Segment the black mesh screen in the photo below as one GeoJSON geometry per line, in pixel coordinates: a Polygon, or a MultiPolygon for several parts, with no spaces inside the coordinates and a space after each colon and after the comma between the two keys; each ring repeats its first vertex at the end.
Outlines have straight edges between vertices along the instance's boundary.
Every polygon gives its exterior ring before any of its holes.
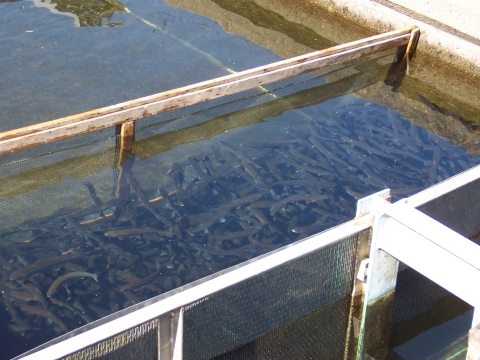
{"type": "Polygon", "coordinates": [[[104,341],[100,342],[62,359],[63,360],[113,360],[117,359],[128,360],[149,360],[158,358],[158,320],[153,320],[104,341]]]}
{"type": "Polygon", "coordinates": [[[418,207],[419,210],[448,227],[466,237],[473,237],[479,233],[480,229],[480,180],[476,180],[472,182],[431,201],[418,207]]]}
{"type": "Polygon", "coordinates": [[[315,352],[321,359],[334,359],[343,355],[348,321],[349,297],[353,280],[356,237],[350,237],[299,259],[295,260],[185,307],[184,344],[184,355],[186,359],[209,359],[221,355],[223,360],[234,357],[266,359],[270,358],[287,359],[298,350],[294,358],[309,358],[315,352]]]}

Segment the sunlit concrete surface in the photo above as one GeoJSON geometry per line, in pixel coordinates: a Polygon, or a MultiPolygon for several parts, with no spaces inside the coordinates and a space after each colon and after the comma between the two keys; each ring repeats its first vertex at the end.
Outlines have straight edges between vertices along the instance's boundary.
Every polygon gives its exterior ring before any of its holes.
{"type": "Polygon", "coordinates": [[[462,68],[469,73],[476,76],[480,76],[480,7],[477,0],[432,0],[426,1],[406,0],[311,0],[332,12],[372,29],[379,33],[412,25],[417,25],[420,29],[422,34],[419,44],[419,49],[433,55],[437,58],[462,68]]]}

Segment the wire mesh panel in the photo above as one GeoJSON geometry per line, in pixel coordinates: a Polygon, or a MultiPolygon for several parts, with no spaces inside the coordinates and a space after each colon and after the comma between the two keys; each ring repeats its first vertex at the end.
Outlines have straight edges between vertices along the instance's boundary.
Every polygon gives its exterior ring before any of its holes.
{"type": "Polygon", "coordinates": [[[159,339],[158,330],[160,321],[156,319],[127,331],[107,340],[103,341],[64,358],[61,360],[114,360],[118,359],[125,360],[146,360],[157,359],[159,351],[158,347],[159,339]]]}
{"type": "Polygon", "coordinates": [[[471,325],[471,317],[465,321],[451,322],[455,319],[468,314],[472,307],[437,284],[401,262],[400,267],[404,269],[398,274],[395,294],[392,323],[390,334],[389,347],[393,352],[397,348],[397,355],[407,351],[413,357],[415,353],[430,354],[432,359],[444,359],[448,357],[434,356],[442,348],[451,355],[467,347],[466,335],[471,325]],[[435,334],[435,328],[438,328],[443,325],[443,333],[438,331],[436,335],[428,335],[429,332],[435,334]],[[431,336],[437,336],[434,341],[431,336]]]}
{"type": "MultiPolygon", "coordinates": [[[[418,207],[419,210],[448,227],[468,238],[475,237],[480,231],[480,179],[472,182],[418,207]]],[[[455,178],[449,181],[454,182],[455,178]]]]}
{"type": "Polygon", "coordinates": [[[81,180],[87,180],[103,186],[97,186],[98,196],[103,199],[108,199],[111,195],[112,184],[116,181],[115,176],[116,146],[117,139],[116,128],[112,127],[90,134],[86,134],[52,143],[46,144],[0,156],[0,177],[2,184],[0,191],[0,209],[2,220],[0,227],[0,233],[6,233],[13,232],[9,236],[2,238],[1,242],[29,239],[29,235],[18,231],[31,228],[32,224],[24,223],[30,220],[37,220],[63,212],[67,213],[79,208],[90,206],[92,199],[81,180]]]}
{"type": "Polygon", "coordinates": [[[282,359],[297,358],[310,358],[335,359],[343,356],[347,330],[350,298],[353,281],[356,244],[357,235],[340,241],[299,259],[290,262],[185,307],[184,318],[184,355],[186,359],[210,359],[221,355],[221,359],[236,358],[282,359]]]}
{"type": "MultiPolygon", "coordinates": [[[[448,322],[472,309],[472,307],[432,281],[401,262],[399,268],[395,296],[390,343],[391,348],[405,343],[422,333],[442,324],[448,322]]],[[[478,244],[479,240],[477,236],[480,229],[480,208],[479,204],[480,196],[480,180],[476,180],[455,189],[455,177],[446,181],[451,183],[453,190],[421,205],[417,209],[464,236],[470,238],[478,244]]],[[[469,325],[465,325],[463,331],[465,335],[468,331],[469,325]]],[[[457,329],[450,329],[452,333],[457,329]]],[[[465,339],[462,344],[466,344],[465,339]]]]}

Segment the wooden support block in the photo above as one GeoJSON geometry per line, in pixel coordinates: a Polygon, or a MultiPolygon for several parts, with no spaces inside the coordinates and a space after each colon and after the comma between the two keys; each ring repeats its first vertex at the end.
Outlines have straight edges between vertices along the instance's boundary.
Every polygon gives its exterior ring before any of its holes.
{"type": "Polygon", "coordinates": [[[469,330],[467,360],[480,360],[480,324],[475,327],[469,330]]]}
{"type": "Polygon", "coordinates": [[[118,162],[117,167],[121,166],[126,160],[132,156],[133,147],[135,131],[135,121],[129,121],[121,125],[120,135],[119,154],[118,162]]]}

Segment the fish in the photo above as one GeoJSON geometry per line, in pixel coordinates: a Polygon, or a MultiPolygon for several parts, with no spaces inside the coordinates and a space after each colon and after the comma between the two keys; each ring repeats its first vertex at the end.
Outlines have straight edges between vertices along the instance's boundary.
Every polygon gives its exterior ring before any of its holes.
{"type": "Polygon", "coordinates": [[[102,201],[98,197],[96,194],[96,192],[92,184],[87,179],[83,179],[82,182],[82,183],[87,189],[91,197],[94,204],[94,205],[99,206],[103,205],[102,204],[102,201]]]}
{"type": "Polygon", "coordinates": [[[58,278],[54,281],[50,287],[47,292],[47,297],[51,297],[57,290],[59,286],[73,278],[82,278],[89,277],[96,281],[98,284],[98,276],[99,275],[90,273],[88,272],[79,271],[75,272],[71,272],[64,275],[58,278]]]}
{"type": "Polygon", "coordinates": [[[175,211],[180,218],[181,220],[184,216],[183,213],[171,200],[168,193],[165,189],[164,187],[159,187],[158,190],[159,193],[162,197],[167,203],[170,208],[175,211]]]}
{"type": "Polygon", "coordinates": [[[220,141],[219,143],[233,154],[239,158],[241,160],[247,161],[248,162],[254,166],[258,168],[259,166],[254,161],[254,160],[249,157],[238,150],[234,148],[225,142],[224,141],[220,141]]]}
{"type": "MultiPolygon", "coordinates": [[[[208,217],[196,226],[187,230],[188,234],[194,234],[198,232],[204,231],[214,224],[216,222],[225,217],[226,214],[230,212],[230,209],[221,209],[217,211],[206,214],[209,215],[208,217]]],[[[192,222],[194,221],[193,219],[192,222]]]]}
{"type": "Polygon", "coordinates": [[[249,259],[253,257],[253,254],[241,248],[237,249],[225,250],[219,250],[215,248],[207,246],[204,246],[200,244],[196,243],[190,243],[190,247],[191,247],[199,251],[207,253],[212,255],[229,256],[235,256],[243,258],[249,259]]]}
{"type": "Polygon", "coordinates": [[[88,253],[83,253],[81,252],[58,256],[44,259],[40,259],[33,263],[21,269],[14,271],[10,276],[10,280],[15,280],[29,276],[29,275],[37,273],[45,269],[67,262],[86,256],[94,252],[93,251],[88,253]]]}
{"type": "Polygon", "coordinates": [[[322,199],[326,199],[329,197],[325,195],[315,194],[296,194],[298,195],[293,195],[285,198],[278,201],[272,206],[270,211],[272,214],[276,212],[283,206],[288,203],[292,202],[303,201],[313,201],[322,199]]]}
{"type": "Polygon", "coordinates": [[[165,236],[171,238],[173,237],[175,233],[156,229],[152,228],[129,228],[127,229],[110,230],[104,233],[104,235],[108,237],[114,237],[129,236],[148,233],[156,233],[156,234],[165,236]]]}
{"type": "Polygon", "coordinates": [[[173,227],[173,223],[157,213],[153,208],[142,189],[136,180],[129,174],[127,174],[126,177],[127,181],[145,207],[154,215],[156,219],[162,222],[167,226],[171,228],[173,227]]]}
{"type": "Polygon", "coordinates": [[[351,166],[331,152],[326,149],[317,139],[313,137],[309,137],[310,142],[311,142],[316,149],[326,157],[329,159],[333,159],[340,163],[341,164],[347,167],[351,166]]]}
{"type": "Polygon", "coordinates": [[[256,185],[261,187],[265,187],[267,186],[266,184],[260,175],[252,165],[248,162],[244,160],[241,160],[241,162],[244,168],[250,175],[253,178],[256,185]]]}
{"type": "Polygon", "coordinates": [[[113,199],[106,202],[80,211],[73,214],[72,217],[75,218],[81,218],[90,215],[103,212],[104,211],[113,207],[118,206],[127,201],[124,197],[119,199],[113,199]]]}
{"type": "Polygon", "coordinates": [[[258,226],[255,226],[255,227],[247,229],[241,231],[225,233],[217,235],[210,235],[210,238],[216,240],[222,241],[229,240],[237,239],[252,235],[262,230],[262,227],[258,226]]]}
{"type": "Polygon", "coordinates": [[[81,234],[87,238],[93,239],[93,240],[97,241],[102,248],[107,249],[107,246],[102,237],[94,233],[83,226],[71,216],[66,216],[64,217],[68,224],[76,230],[81,234]]]}
{"type": "Polygon", "coordinates": [[[58,318],[51,313],[50,311],[40,308],[34,306],[26,305],[21,305],[20,308],[22,311],[38,315],[43,317],[49,320],[58,325],[61,329],[65,333],[69,331],[68,327],[58,318]]]}
{"type": "Polygon", "coordinates": [[[47,309],[47,302],[45,298],[39,288],[33,283],[27,280],[19,280],[19,281],[24,288],[34,295],[35,299],[39,301],[45,309],[46,307],[47,309]]]}
{"type": "Polygon", "coordinates": [[[207,174],[201,170],[195,158],[189,156],[188,159],[192,167],[200,179],[203,180],[207,177],[207,174]]]}
{"type": "Polygon", "coordinates": [[[120,287],[120,291],[123,292],[127,292],[148,284],[155,280],[158,275],[160,274],[161,268],[159,265],[158,268],[155,272],[151,274],[146,277],[135,280],[124,286],[120,287]]]}

